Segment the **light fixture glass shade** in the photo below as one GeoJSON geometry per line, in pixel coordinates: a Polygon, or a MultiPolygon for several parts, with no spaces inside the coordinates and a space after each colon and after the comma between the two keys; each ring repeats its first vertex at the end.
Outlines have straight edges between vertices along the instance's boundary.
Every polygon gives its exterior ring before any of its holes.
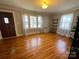
{"type": "Polygon", "coordinates": [[[42,9],[47,9],[48,7],[48,5],[45,1],[42,5],[42,9]]]}

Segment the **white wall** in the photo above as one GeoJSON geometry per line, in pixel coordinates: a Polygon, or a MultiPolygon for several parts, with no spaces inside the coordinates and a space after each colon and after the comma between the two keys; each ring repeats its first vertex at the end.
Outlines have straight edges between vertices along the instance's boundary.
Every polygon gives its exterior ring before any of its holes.
{"type": "Polygon", "coordinates": [[[50,25],[50,20],[48,16],[43,16],[43,27],[45,32],[49,32],[50,30],[49,31],[50,25]]]}

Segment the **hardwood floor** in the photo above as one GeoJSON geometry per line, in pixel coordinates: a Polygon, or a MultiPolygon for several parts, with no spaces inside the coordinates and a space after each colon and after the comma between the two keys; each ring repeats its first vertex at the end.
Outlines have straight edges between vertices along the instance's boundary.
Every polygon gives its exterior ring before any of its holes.
{"type": "Polygon", "coordinates": [[[70,48],[71,45],[69,39],[58,35],[56,34],[52,34],[48,33],[50,34],[40,34],[28,36],[25,36],[16,38],[3,40],[0,41],[0,59],[68,59],[68,58],[69,52],[68,54],[67,48],[70,48]]]}

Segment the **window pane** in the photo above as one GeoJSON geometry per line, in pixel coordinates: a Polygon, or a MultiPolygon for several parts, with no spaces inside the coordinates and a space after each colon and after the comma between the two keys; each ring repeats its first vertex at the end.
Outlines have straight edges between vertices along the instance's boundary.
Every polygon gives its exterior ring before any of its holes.
{"type": "Polygon", "coordinates": [[[42,26],[42,17],[40,16],[38,16],[38,28],[41,28],[42,26]]]}
{"type": "Polygon", "coordinates": [[[23,20],[24,28],[29,28],[29,21],[28,16],[25,15],[23,20]]]}
{"type": "Polygon", "coordinates": [[[4,17],[4,22],[7,24],[9,24],[9,19],[6,17],[4,17]]]}
{"type": "Polygon", "coordinates": [[[59,28],[61,29],[68,30],[71,28],[71,24],[73,20],[72,19],[73,15],[71,14],[67,15],[65,15],[61,17],[60,24],[59,28]]]}
{"type": "Polygon", "coordinates": [[[37,28],[37,17],[35,16],[30,16],[30,27],[33,28],[37,28]]]}
{"type": "Polygon", "coordinates": [[[60,23],[60,24],[59,28],[62,29],[63,29],[65,24],[64,23],[60,23]]]}

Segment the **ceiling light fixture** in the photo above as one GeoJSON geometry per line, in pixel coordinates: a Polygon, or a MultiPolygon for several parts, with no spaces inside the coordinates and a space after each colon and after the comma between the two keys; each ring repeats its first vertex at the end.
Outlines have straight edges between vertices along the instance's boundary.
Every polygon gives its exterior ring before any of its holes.
{"type": "Polygon", "coordinates": [[[44,0],[42,4],[42,9],[47,9],[48,7],[48,5],[46,1],[44,0]]]}

